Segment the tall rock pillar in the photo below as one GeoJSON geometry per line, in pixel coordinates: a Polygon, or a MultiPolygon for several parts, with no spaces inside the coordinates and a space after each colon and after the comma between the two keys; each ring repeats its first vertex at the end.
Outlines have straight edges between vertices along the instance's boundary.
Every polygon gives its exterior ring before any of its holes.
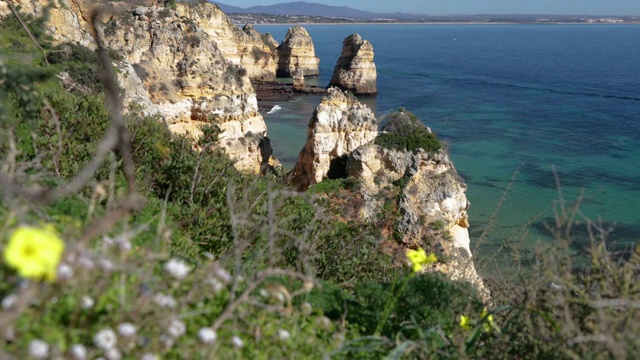
{"type": "Polygon", "coordinates": [[[359,34],[353,34],[343,40],[343,46],[341,55],[335,66],[330,86],[336,86],[342,89],[351,91],[355,94],[360,95],[369,95],[377,93],[377,73],[376,66],[374,62],[374,52],[373,47],[369,41],[363,40],[359,34]]]}

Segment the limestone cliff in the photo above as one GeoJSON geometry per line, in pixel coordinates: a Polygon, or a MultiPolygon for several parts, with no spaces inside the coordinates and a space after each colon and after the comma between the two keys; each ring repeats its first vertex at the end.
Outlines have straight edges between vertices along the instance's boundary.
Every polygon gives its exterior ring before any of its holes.
{"type": "Polygon", "coordinates": [[[315,50],[313,42],[307,30],[300,26],[296,26],[289,29],[284,40],[278,48],[278,64],[277,77],[292,77],[298,68],[301,68],[305,77],[319,76],[319,59],[315,54],[315,50]]]}
{"type": "Polygon", "coordinates": [[[344,162],[349,154],[360,146],[374,140],[378,133],[377,121],[372,111],[352,97],[335,88],[330,88],[327,95],[322,99],[320,104],[316,109],[309,125],[307,141],[294,170],[294,183],[299,189],[303,190],[327,177],[344,176],[344,162]]]}
{"type": "Polygon", "coordinates": [[[216,145],[222,147],[234,161],[237,168],[242,171],[256,173],[271,159],[261,157],[265,153],[259,149],[266,135],[266,125],[258,110],[256,96],[245,68],[227,61],[216,40],[210,34],[213,29],[200,26],[200,19],[208,26],[212,25],[210,19],[218,14],[217,8],[211,5],[200,5],[202,12],[198,16],[185,4],[178,4],[176,11],[160,7],[138,7],[119,16],[113,17],[104,29],[106,45],[121,54],[125,61],[118,62],[120,83],[125,90],[125,102],[136,102],[146,106],[148,112],[160,114],[174,133],[189,133],[194,137],[200,136],[202,125],[216,125],[220,130],[219,141],[216,145]],[[188,18],[183,14],[192,14],[196,19],[188,18]]]}
{"type": "Polygon", "coordinates": [[[273,37],[270,33],[263,34],[258,31],[250,24],[246,24],[242,29],[246,35],[250,37],[255,44],[261,46],[263,51],[269,53],[278,53],[274,50],[276,50],[279,44],[273,37]]]}
{"type": "Polygon", "coordinates": [[[262,38],[255,33],[243,31],[235,25],[231,21],[216,5],[205,3],[194,5],[178,3],[176,11],[179,16],[184,16],[192,21],[207,34],[217,45],[226,60],[243,67],[247,70],[248,75],[251,79],[268,80],[275,80],[277,61],[272,55],[272,51],[262,38]]]}
{"type": "MultiPolygon", "coordinates": [[[[219,141],[213,145],[223,148],[241,171],[256,173],[277,162],[271,155],[265,122],[258,112],[256,95],[248,76],[275,78],[276,63],[266,51],[264,41],[255,41],[244,32],[233,25],[217,6],[206,4],[193,6],[179,2],[174,10],[160,6],[131,5],[125,2],[114,2],[100,18],[106,46],[110,48],[114,57],[120,85],[124,90],[125,105],[136,103],[142,106],[148,114],[158,114],[174,133],[190,133],[194,138],[200,136],[202,125],[213,125],[219,128],[219,141]]],[[[92,3],[81,0],[54,0],[45,26],[55,43],[73,42],[95,49],[95,42],[90,34],[88,21],[92,3]]],[[[49,0],[14,0],[24,13],[38,17],[43,15],[49,0]]],[[[0,8],[6,14],[6,2],[0,8]]]]}
{"type": "MultiPolygon", "coordinates": [[[[454,280],[464,280],[473,283],[483,296],[487,297],[488,293],[476,271],[473,263],[468,229],[469,224],[467,211],[470,205],[466,197],[466,186],[457,173],[453,164],[444,150],[400,149],[369,143],[354,151],[349,157],[346,168],[347,175],[357,179],[360,184],[359,191],[364,201],[360,211],[360,216],[367,221],[381,221],[390,225],[386,230],[388,238],[402,248],[414,248],[421,247],[435,252],[440,260],[430,271],[441,271],[454,280]]],[[[407,115],[401,112],[395,116],[402,117],[407,115]]],[[[383,128],[381,134],[388,132],[388,128],[383,128]]]]}
{"type": "Polygon", "coordinates": [[[377,93],[376,83],[377,81],[377,73],[374,61],[374,54],[373,47],[369,41],[363,40],[359,34],[353,34],[344,39],[342,51],[341,55],[335,66],[330,86],[336,86],[351,91],[355,94],[360,95],[373,94],[377,93]]]}
{"type": "MultiPolygon", "coordinates": [[[[52,38],[54,44],[73,42],[91,48],[95,48],[95,43],[89,33],[89,26],[86,20],[89,15],[89,4],[83,0],[10,0],[15,7],[22,13],[40,17],[44,16],[46,11],[48,11],[48,16],[44,25],[47,32],[52,38]]],[[[9,9],[6,3],[7,0],[0,0],[0,18],[9,14],[9,9]]]]}

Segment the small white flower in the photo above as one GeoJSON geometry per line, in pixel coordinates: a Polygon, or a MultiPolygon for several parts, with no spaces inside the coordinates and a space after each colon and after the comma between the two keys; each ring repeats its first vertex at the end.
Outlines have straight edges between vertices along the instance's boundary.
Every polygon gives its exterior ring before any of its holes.
{"type": "Polygon", "coordinates": [[[80,266],[88,270],[92,269],[95,267],[95,263],[93,259],[92,260],[89,256],[83,255],[79,257],[77,261],[80,266]]]}
{"type": "Polygon", "coordinates": [[[149,353],[145,353],[140,359],[141,360],[159,360],[159,357],[157,355],[149,353]]]}
{"type": "Polygon", "coordinates": [[[162,334],[159,338],[159,340],[167,349],[172,347],[174,345],[175,341],[175,339],[171,336],[166,334],[162,334]]]}
{"type": "Polygon", "coordinates": [[[307,316],[311,314],[313,310],[313,308],[311,304],[307,302],[305,302],[301,305],[301,309],[304,315],[308,315],[307,316]]]}
{"type": "Polygon", "coordinates": [[[86,347],[80,344],[75,344],[70,348],[70,352],[71,356],[74,360],[85,360],[87,357],[87,351],[86,347]]]}
{"type": "Polygon", "coordinates": [[[215,294],[219,294],[224,288],[225,287],[223,283],[221,283],[218,279],[214,278],[210,278],[206,280],[207,285],[208,284],[211,285],[215,294]]]}
{"type": "Polygon", "coordinates": [[[121,351],[115,348],[110,348],[105,351],[105,356],[107,360],[121,360],[122,358],[122,356],[121,351]]]}
{"type": "Polygon", "coordinates": [[[330,327],[331,323],[330,319],[329,319],[325,316],[323,316],[317,319],[317,324],[321,329],[326,330],[330,327]]]}
{"type": "Polygon", "coordinates": [[[60,263],[57,271],[58,279],[63,280],[68,280],[72,278],[74,274],[73,268],[68,264],[64,263],[60,263]]]}
{"type": "Polygon", "coordinates": [[[175,308],[177,305],[177,301],[170,295],[166,295],[162,293],[159,293],[154,296],[154,301],[157,305],[171,309],[175,308]]]}
{"type": "Polygon", "coordinates": [[[259,292],[262,297],[266,298],[270,297],[270,293],[265,289],[260,289],[260,291],[259,292]]]}
{"type": "Polygon", "coordinates": [[[110,272],[114,270],[115,268],[115,266],[110,260],[106,259],[100,259],[99,261],[99,265],[101,269],[107,272],[110,272]]]}
{"type": "Polygon", "coordinates": [[[81,305],[82,309],[86,309],[85,310],[93,308],[93,307],[95,304],[95,303],[94,299],[86,295],[84,295],[81,299],[81,305]]]}
{"type": "Polygon", "coordinates": [[[109,236],[105,235],[104,237],[103,235],[103,242],[102,242],[106,247],[110,247],[116,243],[116,240],[113,238],[109,236]]]}
{"type": "Polygon", "coordinates": [[[279,304],[284,304],[286,300],[285,296],[282,292],[278,291],[273,294],[275,299],[276,300],[277,300],[279,304]]]}
{"type": "Polygon", "coordinates": [[[118,246],[119,250],[123,252],[127,252],[131,251],[132,247],[131,243],[128,241],[124,240],[120,242],[119,241],[118,246]]]}
{"type": "Polygon", "coordinates": [[[127,322],[119,324],[118,328],[118,332],[121,336],[126,337],[131,337],[135,335],[137,331],[137,327],[129,322],[127,322]]]}
{"type": "Polygon", "coordinates": [[[191,270],[191,267],[181,260],[176,258],[172,258],[164,264],[163,269],[179,280],[184,279],[188,275],[191,270]]]}
{"type": "Polygon", "coordinates": [[[32,340],[29,344],[29,354],[32,358],[37,359],[44,359],[48,356],[49,352],[49,346],[46,342],[42,340],[36,339],[37,340],[32,340]]]}
{"type": "Polygon", "coordinates": [[[278,338],[282,341],[284,341],[289,340],[291,335],[290,334],[287,330],[281,329],[279,329],[278,332],[278,338]]]}
{"type": "Polygon", "coordinates": [[[114,348],[117,342],[117,338],[115,332],[108,328],[100,331],[95,335],[93,339],[96,346],[101,349],[106,350],[114,348]]]}
{"type": "Polygon", "coordinates": [[[215,342],[217,338],[217,334],[213,329],[206,327],[205,328],[201,328],[198,332],[198,337],[202,342],[207,344],[211,344],[215,342]]]}
{"type": "Polygon", "coordinates": [[[232,278],[230,274],[224,269],[218,265],[217,264],[213,272],[213,275],[226,284],[230,282],[232,278]]]}
{"type": "Polygon", "coordinates": [[[186,331],[186,326],[182,321],[175,319],[170,322],[168,329],[168,332],[173,338],[177,338],[183,335],[186,331]]]}
{"type": "Polygon", "coordinates": [[[12,294],[7,295],[2,301],[1,305],[3,310],[8,310],[12,308],[18,300],[18,296],[17,295],[12,293],[12,294]]]}
{"type": "Polygon", "coordinates": [[[237,349],[238,349],[242,348],[244,344],[241,338],[237,336],[233,336],[231,339],[231,345],[237,349]]]}

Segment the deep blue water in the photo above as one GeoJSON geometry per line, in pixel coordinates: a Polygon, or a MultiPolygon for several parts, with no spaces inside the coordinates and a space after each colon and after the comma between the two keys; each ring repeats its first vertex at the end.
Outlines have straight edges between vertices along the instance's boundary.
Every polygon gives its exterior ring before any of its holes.
{"type": "MultiPolygon", "coordinates": [[[[549,239],[543,223],[553,217],[552,205],[558,194],[554,173],[555,168],[566,199],[572,200],[583,190],[584,198],[581,210],[585,216],[615,227],[611,240],[627,247],[640,239],[640,57],[640,25],[354,25],[306,26],[314,41],[317,55],[321,58],[321,74],[317,81],[321,86],[328,83],[344,38],[354,32],[371,41],[375,49],[378,72],[378,97],[363,99],[382,117],[391,110],[404,107],[413,112],[447,142],[456,167],[468,184],[467,195],[472,204],[470,211],[472,242],[485,230],[500,198],[514,175],[516,180],[495,218],[494,225],[488,232],[487,241],[477,250],[482,254],[492,254],[505,242],[517,241],[520,249],[529,249],[538,241],[549,239]]],[[[304,144],[307,124],[320,98],[311,96],[281,105],[284,110],[265,116],[276,153],[289,167],[304,144]]],[[[258,30],[272,33],[279,42],[285,37],[288,26],[258,26],[258,30]]]]}

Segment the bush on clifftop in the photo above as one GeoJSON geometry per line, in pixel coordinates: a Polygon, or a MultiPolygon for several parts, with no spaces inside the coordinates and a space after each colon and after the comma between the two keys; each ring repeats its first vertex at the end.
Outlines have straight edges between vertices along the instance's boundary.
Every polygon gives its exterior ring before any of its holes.
{"type": "Polygon", "coordinates": [[[415,151],[419,149],[429,152],[436,152],[442,149],[442,144],[431,130],[423,124],[420,121],[414,114],[403,109],[398,110],[400,111],[391,114],[388,121],[383,127],[380,135],[376,138],[375,143],[385,148],[403,151],[415,151]]]}

